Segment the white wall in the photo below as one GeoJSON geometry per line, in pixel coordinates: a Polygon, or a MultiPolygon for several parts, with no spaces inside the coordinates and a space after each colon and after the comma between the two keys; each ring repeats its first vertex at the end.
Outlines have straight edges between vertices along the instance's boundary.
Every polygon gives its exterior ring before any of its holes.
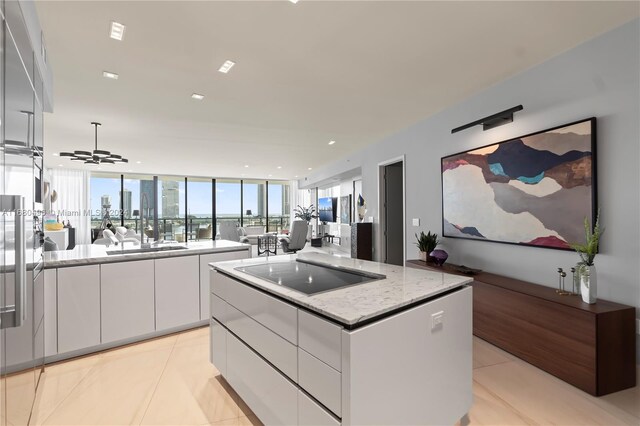
{"type": "MultiPolygon", "coordinates": [[[[599,297],[640,307],[640,20],[635,20],[481,92],[464,102],[449,108],[333,164],[317,171],[305,181],[305,185],[328,178],[356,165],[362,167],[363,195],[367,202],[367,216],[374,216],[374,233],[378,224],[377,163],[406,154],[407,244],[407,258],[417,258],[413,234],[420,229],[441,232],[441,202],[440,157],[593,116],[597,117],[598,195],[606,231],[602,239],[601,254],[597,256],[599,297]],[[514,123],[484,132],[478,127],[452,135],[451,128],[522,103],[524,110],[516,114],[514,123]],[[420,218],[422,226],[418,228],[411,227],[411,218],[420,218]]],[[[556,267],[571,268],[578,260],[578,256],[571,252],[467,240],[445,239],[443,245],[450,255],[450,261],[550,286],[557,285],[556,267]]]]}

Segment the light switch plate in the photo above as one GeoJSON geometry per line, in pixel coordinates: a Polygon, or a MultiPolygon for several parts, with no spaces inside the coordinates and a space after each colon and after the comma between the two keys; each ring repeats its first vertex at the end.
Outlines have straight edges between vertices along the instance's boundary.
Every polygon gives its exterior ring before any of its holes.
{"type": "Polygon", "coordinates": [[[420,226],[420,219],[418,218],[413,218],[412,221],[413,226],[416,227],[420,226]]]}

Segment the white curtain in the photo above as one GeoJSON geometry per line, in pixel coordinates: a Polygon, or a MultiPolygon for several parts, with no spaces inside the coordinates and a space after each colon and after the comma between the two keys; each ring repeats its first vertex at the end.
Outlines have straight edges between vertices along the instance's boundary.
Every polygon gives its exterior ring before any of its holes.
{"type": "Polygon", "coordinates": [[[51,192],[56,191],[57,195],[57,200],[53,203],[51,208],[55,212],[60,212],[60,219],[66,223],[68,219],[72,227],[76,228],[76,244],[91,244],[91,236],[90,174],[88,171],[65,169],[50,169],[51,187],[51,192]]]}

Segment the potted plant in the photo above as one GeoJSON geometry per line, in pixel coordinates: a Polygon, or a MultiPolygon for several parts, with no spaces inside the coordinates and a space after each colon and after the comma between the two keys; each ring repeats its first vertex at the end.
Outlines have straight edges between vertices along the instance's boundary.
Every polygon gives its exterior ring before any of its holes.
{"type": "MultiPolygon", "coordinates": [[[[309,207],[303,207],[299,205],[293,211],[295,219],[300,219],[305,220],[309,224],[312,219],[318,218],[318,215],[316,214],[315,207],[312,203],[309,207]]],[[[310,241],[312,236],[312,226],[308,226],[307,240],[310,241]]]]}
{"type": "Polygon", "coordinates": [[[580,283],[580,290],[583,301],[590,304],[595,303],[597,298],[597,275],[594,260],[599,248],[599,241],[604,229],[600,227],[600,214],[598,210],[595,224],[593,228],[586,217],[584,221],[585,235],[585,244],[571,244],[571,246],[579,255],[581,260],[576,267],[580,283]]]}
{"type": "Polygon", "coordinates": [[[433,260],[429,254],[434,250],[439,243],[438,234],[434,233],[432,234],[429,230],[426,235],[422,230],[419,235],[415,234],[417,242],[415,243],[419,250],[420,260],[427,262],[432,262],[433,260]]]}

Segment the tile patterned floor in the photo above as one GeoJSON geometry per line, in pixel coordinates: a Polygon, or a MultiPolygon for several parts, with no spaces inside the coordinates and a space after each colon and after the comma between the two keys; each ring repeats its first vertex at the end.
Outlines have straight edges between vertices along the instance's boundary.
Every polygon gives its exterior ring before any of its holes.
{"type": "MultiPolygon", "coordinates": [[[[219,377],[217,370],[208,361],[208,329],[206,327],[49,366],[44,373],[31,420],[33,425],[258,425],[259,421],[237,395],[219,377]]],[[[640,425],[640,392],[639,387],[600,398],[594,398],[479,339],[474,338],[474,377],[473,382],[474,404],[469,414],[471,425],[640,425]]]]}

